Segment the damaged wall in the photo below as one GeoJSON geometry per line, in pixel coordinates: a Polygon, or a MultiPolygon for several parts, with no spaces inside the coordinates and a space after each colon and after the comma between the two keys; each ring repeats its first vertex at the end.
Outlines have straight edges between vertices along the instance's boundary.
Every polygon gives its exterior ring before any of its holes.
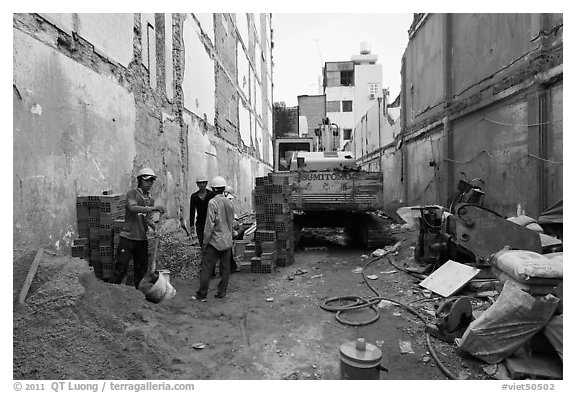
{"type": "MultiPolygon", "coordinates": [[[[271,171],[272,155],[261,148],[263,144],[270,145],[271,123],[259,119],[259,146],[256,142],[256,118],[265,116],[263,102],[272,102],[268,84],[259,91],[260,96],[244,96],[238,83],[236,59],[242,55],[253,60],[249,64],[251,75],[272,75],[271,61],[255,61],[255,47],[267,45],[266,58],[270,59],[271,28],[269,15],[239,14],[252,23],[241,28],[249,31],[258,29],[259,42],[253,31],[246,37],[251,41],[241,45],[234,14],[13,14],[13,107],[14,165],[13,169],[14,243],[65,249],[77,237],[75,199],[78,195],[99,194],[106,189],[124,193],[134,184],[133,177],[142,166],[151,166],[159,176],[152,193],[157,200],[167,206],[167,217],[172,223],[188,217],[189,195],[196,190],[195,176],[202,171],[210,176],[222,175],[236,188],[238,199],[235,203],[240,213],[251,209],[251,192],[255,177],[271,171]],[[251,125],[251,118],[254,125],[245,131],[239,123],[251,125]],[[240,104],[245,110],[241,117],[240,104]]],[[[261,82],[255,79],[251,81],[254,93],[261,82]]]]}
{"type": "Polygon", "coordinates": [[[400,179],[404,189],[404,198],[407,203],[437,203],[446,205],[456,190],[456,185],[463,171],[469,178],[480,177],[485,181],[486,206],[506,215],[514,215],[519,209],[534,217],[549,205],[562,197],[562,154],[563,14],[428,14],[409,31],[410,39],[403,58],[401,100],[403,175],[400,179]]]}

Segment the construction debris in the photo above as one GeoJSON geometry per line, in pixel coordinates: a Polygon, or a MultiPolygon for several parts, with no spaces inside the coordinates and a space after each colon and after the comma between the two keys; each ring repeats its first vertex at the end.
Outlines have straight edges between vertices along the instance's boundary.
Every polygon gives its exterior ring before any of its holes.
{"type": "Polygon", "coordinates": [[[401,354],[414,354],[414,352],[412,348],[412,345],[410,341],[406,341],[400,340],[399,343],[400,350],[401,354]]]}
{"type": "Polygon", "coordinates": [[[31,285],[35,275],[38,267],[41,261],[44,251],[41,247],[37,252],[33,262],[31,266],[20,293],[19,299],[19,303],[22,304],[24,303],[29,289],[31,285]]]}
{"type": "Polygon", "coordinates": [[[448,261],[419,284],[421,286],[432,291],[433,292],[445,297],[450,296],[458,291],[477,275],[480,270],[454,261],[448,261]]]}
{"type": "Polygon", "coordinates": [[[461,339],[455,339],[459,348],[488,363],[493,364],[500,362],[513,354],[525,343],[529,340],[540,330],[547,325],[557,307],[559,301],[556,297],[549,295],[541,299],[537,299],[526,293],[513,284],[506,282],[500,295],[494,304],[489,308],[477,319],[470,324],[461,339]]]}

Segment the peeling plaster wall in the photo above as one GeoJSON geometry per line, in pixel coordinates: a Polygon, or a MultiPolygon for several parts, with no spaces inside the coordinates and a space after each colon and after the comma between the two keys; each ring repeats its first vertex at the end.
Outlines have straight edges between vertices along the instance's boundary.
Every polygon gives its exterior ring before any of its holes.
{"type": "MultiPolygon", "coordinates": [[[[14,244],[51,246],[65,250],[76,236],[75,198],[80,195],[99,194],[105,189],[123,193],[136,184],[134,176],[142,166],[151,166],[159,177],[151,192],[157,201],[167,206],[167,224],[176,229],[179,220],[188,218],[189,196],[196,190],[195,177],[203,171],[208,177],[222,174],[236,190],[235,204],[240,213],[252,210],[251,193],[255,176],[263,176],[271,170],[272,155],[262,147],[271,147],[271,125],[264,116],[264,103],[272,103],[270,87],[253,78],[255,68],[259,66],[261,75],[271,75],[271,62],[255,62],[255,47],[268,44],[260,33],[260,45],[255,39],[259,24],[247,24],[247,14],[238,14],[245,19],[246,43],[240,46],[235,14],[14,14],[13,71],[14,164],[13,168],[14,244]],[[248,62],[247,95],[241,91],[236,61],[243,56],[248,62]],[[257,120],[258,107],[263,115],[257,120]]],[[[272,34],[268,25],[264,30],[268,38],[272,34]]],[[[270,20],[268,15],[257,20],[270,20]]]]}
{"type": "Polygon", "coordinates": [[[400,204],[404,203],[404,194],[402,178],[403,162],[402,151],[396,150],[393,146],[384,150],[382,157],[380,159],[380,166],[379,170],[381,170],[383,174],[384,194],[383,192],[384,197],[383,202],[385,206],[393,204],[400,204]]]}
{"type": "Polygon", "coordinates": [[[127,67],[133,57],[133,14],[124,14],[120,13],[114,14],[84,13],[73,14],[53,13],[42,13],[41,16],[46,18],[50,22],[70,35],[74,32],[89,42],[94,46],[95,51],[100,53],[123,66],[127,67]]]}
{"type": "Polygon", "coordinates": [[[23,241],[50,244],[59,241],[70,241],[76,230],[75,199],[77,195],[92,193],[97,194],[106,189],[123,189],[129,183],[133,160],[136,153],[135,136],[135,104],[133,95],[109,79],[83,66],[18,30],[14,30],[14,51],[13,55],[14,89],[13,109],[14,119],[14,165],[13,169],[14,215],[14,238],[23,241]]]}
{"type": "Polygon", "coordinates": [[[172,103],[174,98],[174,65],[172,53],[173,51],[173,18],[171,12],[164,15],[165,28],[164,41],[165,54],[164,52],[165,66],[165,81],[166,97],[169,102],[172,103]]]}
{"type": "Polygon", "coordinates": [[[185,64],[183,85],[184,99],[184,108],[213,125],[215,121],[215,100],[216,84],[214,72],[214,62],[206,51],[205,47],[201,40],[202,31],[195,20],[191,15],[186,15],[184,20],[183,37],[185,56],[185,64]]]}
{"type": "Polygon", "coordinates": [[[77,33],[89,42],[94,45],[96,51],[102,53],[114,61],[125,67],[133,60],[133,14],[110,14],[84,13],[82,14],[77,14],[77,33]]]}

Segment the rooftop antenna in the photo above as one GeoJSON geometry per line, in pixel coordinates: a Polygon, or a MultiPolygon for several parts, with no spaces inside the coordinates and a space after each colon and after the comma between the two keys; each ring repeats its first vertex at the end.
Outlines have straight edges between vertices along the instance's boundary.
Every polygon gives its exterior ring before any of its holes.
{"type": "MultiPolygon", "coordinates": [[[[321,64],[320,67],[321,70],[323,70],[324,64],[320,47],[318,41],[318,39],[314,38],[313,40],[315,41],[317,48],[321,64]]],[[[318,82],[318,89],[320,95],[321,89],[321,80],[322,76],[320,76],[318,82]]]]}
{"type": "Polygon", "coordinates": [[[318,39],[314,38],[316,39],[313,39],[316,43],[317,48],[321,63],[321,67],[323,67],[324,63],[322,57],[320,46],[319,47],[318,39]]]}

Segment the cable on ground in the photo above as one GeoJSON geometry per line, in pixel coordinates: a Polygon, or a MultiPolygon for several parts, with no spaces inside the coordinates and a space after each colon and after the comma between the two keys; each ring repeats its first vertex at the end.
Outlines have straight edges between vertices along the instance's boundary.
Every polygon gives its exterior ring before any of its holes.
{"type": "MultiPolygon", "coordinates": [[[[354,295],[330,298],[322,302],[320,306],[324,311],[336,312],[336,320],[342,324],[355,327],[368,325],[379,319],[380,315],[377,305],[380,301],[384,300],[396,304],[414,315],[422,321],[426,325],[428,321],[417,311],[411,307],[395,300],[380,296],[378,292],[372,287],[367,279],[365,272],[368,266],[374,262],[395,251],[404,240],[402,240],[382,255],[374,258],[367,262],[362,271],[363,280],[369,288],[376,296],[371,298],[367,298],[354,295]],[[348,321],[342,318],[343,313],[370,307],[376,315],[367,321],[348,321]],[[351,305],[333,306],[329,304],[338,301],[352,301],[351,305]]],[[[449,378],[453,380],[459,379],[444,366],[436,354],[432,346],[429,333],[425,331],[426,335],[426,341],[430,354],[443,373],[449,378]]],[[[395,265],[387,258],[389,263],[397,269],[411,275],[412,273],[399,268],[395,265]]]]}

